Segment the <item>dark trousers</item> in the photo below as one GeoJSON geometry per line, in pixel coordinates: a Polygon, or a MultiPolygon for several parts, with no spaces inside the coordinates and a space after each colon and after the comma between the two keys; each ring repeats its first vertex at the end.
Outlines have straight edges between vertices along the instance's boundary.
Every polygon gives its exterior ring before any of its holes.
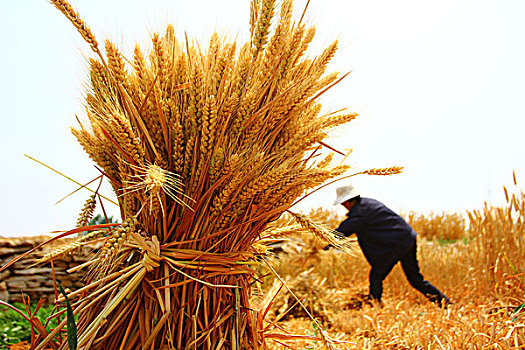
{"type": "Polygon", "coordinates": [[[417,259],[417,246],[415,239],[413,243],[400,258],[399,258],[381,265],[372,266],[369,277],[370,285],[370,294],[372,298],[381,301],[381,298],[383,289],[382,285],[383,281],[397,263],[397,262],[401,262],[403,270],[410,284],[429,299],[429,300],[437,303],[441,303],[444,300],[447,304],[450,300],[440,291],[430,283],[424,279],[420,271],[417,259]]]}

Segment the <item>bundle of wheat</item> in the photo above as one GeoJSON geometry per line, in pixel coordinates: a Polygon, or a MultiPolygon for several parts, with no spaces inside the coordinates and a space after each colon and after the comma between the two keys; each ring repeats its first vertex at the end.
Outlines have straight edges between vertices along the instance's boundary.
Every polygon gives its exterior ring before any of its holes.
{"type": "MultiPolygon", "coordinates": [[[[123,223],[98,225],[103,234],[92,233],[68,249],[75,249],[91,239],[105,239],[95,259],[84,265],[88,285],[67,295],[78,318],[78,346],[85,349],[187,349],[259,349],[271,335],[263,326],[264,314],[250,308],[251,284],[254,280],[256,257],[262,252],[258,246],[268,225],[290,207],[306,191],[344,173],[348,166],[332,164],[331,155],[317,162],[312,160],[312,153],[318,151],[329,129],[353,120],[356,113],[322,115],[318,98],[343,78],[336,73],[325,75],[326,67],[338,48],[335,41],[314,59],[304,57],[316,28],[307,28],[302,21],[292,22],[292,0],[283,0],[273,31],[269,28],[274,18],[275,0],[252,0],[250,13],[251,41],[239,47],[213,34],[207,51],[176,38],[173,27],[168,26],[164,34],[152,34],[152,51],[145,53],[137,45],[132,59],[126,59],[113,42],[106,41],[104,55],[90,29],[66,0],[51,1],[72,22],[97,56],[89,60],[90,76],[86,98],[87,122],[71,131],[111,184],[118,197],[123,223]]],[[[53,332],[45,335],[36,348],[67,346],[58,335],[67,323],[65,319],[53,332]]],[[[322,236],[326,232],[301,215],[294,215],[302,226],[322,236]]],[[[361,172],[373,175],[396,174],[402,169],[395,167],[361,172]]],[[[79,223],[83,226],[93,211],[90,198],[79,223]]],[[[68,233],[75,233],[87,229],[80,227],[68,233]]],[[[56,304],[65,302],[61,296],[56,304]]]]}

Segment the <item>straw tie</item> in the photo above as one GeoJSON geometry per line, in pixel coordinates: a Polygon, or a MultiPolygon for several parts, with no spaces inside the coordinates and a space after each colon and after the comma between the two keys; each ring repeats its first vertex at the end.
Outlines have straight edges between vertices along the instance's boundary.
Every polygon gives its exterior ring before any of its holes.
{"type": "Polygon", "coordinates": [[[154,270],[160,265],[159,262],[163,259],[160,255],[160,244],[158,239],[155,235],[150,239],[146,240],[142,235],[133,233],[132,235],[143,254],[143,258],[142,263],[147,272],[150,272],[154,270]]]}

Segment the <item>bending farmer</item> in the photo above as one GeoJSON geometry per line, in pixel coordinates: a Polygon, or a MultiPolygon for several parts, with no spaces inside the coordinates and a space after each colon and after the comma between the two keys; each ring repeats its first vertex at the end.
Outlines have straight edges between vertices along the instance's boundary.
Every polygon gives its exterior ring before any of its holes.
{"type": "Polygon", "coordinates": [[[397,263],[401,262],[403,270],[410,284],[429,299],[434,302],[447,304],[451,301],[439,290],[423,278],[419,268],[416,256],[417,247],[416,240],[416,233],[405,220],[377,200],[361,197],[355,190],[353,185],[337,188],[337,197],[334,205],[342,204],[348,211],[347,217],[336,230],[344,236],[349,236],[356,233],[359,244],[371,267],[369,278],[370,286],[370,297],[380,302],[383,290],[382,285],[383,281],[397,263]]]}

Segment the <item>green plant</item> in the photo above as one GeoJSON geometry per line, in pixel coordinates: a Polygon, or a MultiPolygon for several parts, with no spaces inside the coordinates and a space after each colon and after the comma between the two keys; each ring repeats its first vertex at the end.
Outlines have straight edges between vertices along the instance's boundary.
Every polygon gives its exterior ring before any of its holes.
{"type": "MultiPolygon", "coordinates": [[[[31,328],[24,317],[14,310],[4,306],[0,306],[0,349],[6,348],[10,344],[15,344],[24,341],[31,341],[31,328]]],[[[46,325],[46,318],[51,314],[54,307],[52,304],[47,306],[42,306],[38,311],[35,316],[39,319],[42,324],[46,325]]],[[[58,324],[56,319],[52,319],[47,325],[46,329],[49,330],[53,328],[58,324]]],[[[23,303],[14,303],[13,306],[21,310],[25,310],[25,307],[23,303]]],[[[37,305],[32,305],[32,309],[33,311],[37,305]]]]}
{"type": "Polygon", "coordinates": [[[76,326],[75,317],[69,300],[62,286],[59,283],[58,287],[65,300],[66,304],[67,329],[67,336],[68,346],[69,350],[76,350],[78,341],[77,336],[77,330],[76,326]]]}
{"type": "Polygon", "coordinates": [[[106,219],[103,215],[99,214],[97,214],[89,221],[88,226],[103,224],[111,223],[115,223],[117,222],[116,219],[113,218],[113,216],[108,217],[106,221],[106,219]]]}

